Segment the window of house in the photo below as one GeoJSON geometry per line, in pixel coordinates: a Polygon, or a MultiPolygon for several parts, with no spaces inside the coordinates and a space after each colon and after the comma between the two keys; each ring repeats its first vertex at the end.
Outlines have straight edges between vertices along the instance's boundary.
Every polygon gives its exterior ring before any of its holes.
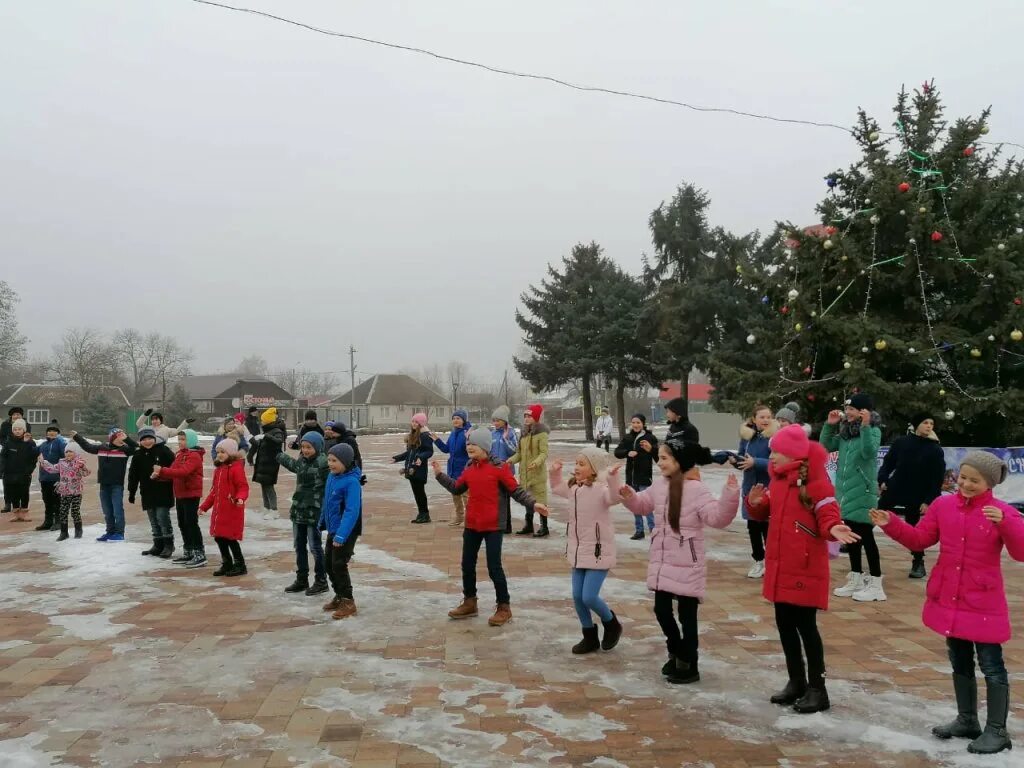
{"type": "Polygon", "coordinates": [[[213,401],[205,400],[194,401],[194,408],[197,413],[212,413],[214,409],[213,401]]]}
{"type": "Polygon", "coordinates": [[[390,407],[381,407],[382,415],[382,417],[387,418],[391,417],[390,416],[390,407]]]}
{"type": "Polygon", "coordinates": [[[26,420],[29,424],[36,425],[45,425],[50,423],[50,413],[48,409],[27,409],[26,420]]]}
{"type": "Polygon", "coordinates": [[[83,424],[84,422],[83,414],[81,409],[74,409],[72,413],[72,424],[83,424]]]}

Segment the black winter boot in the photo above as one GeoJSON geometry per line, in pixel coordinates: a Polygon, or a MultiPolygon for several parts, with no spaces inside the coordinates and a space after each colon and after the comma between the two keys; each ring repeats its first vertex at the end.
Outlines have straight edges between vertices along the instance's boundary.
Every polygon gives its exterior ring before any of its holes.
{"type": "Polygon", "coordinates": [[[549,536],[549,531],[548,527],[547,518],[542,516],[540,519],[540,527],[533,535],[534,538],[543,538],[549,536]]]}
{"type": "Polygon", "coordinates": [[[602,621],[604,632],[603,638],[601,644],[601,648],[606,651],[610,651],[617,645],[622,634],[622,626],[613,611],[611,620],[606,622],[602,621]]]}
{"type": "Polygon", "coordinates": [[[908,578],[915,579],[922,579],[926,577],[927,573],[924,563],[923,554],[915,554],[913,560],[911,569],[908,575],[908,578]]]}
{"type": "Polygon", "coordinates": [[[327,592],[329,588],[327,582],[324,580],[314,580],[314,583],[307,589],[305,591],[305,596],[313,596],[327,592]]]}
{"type": "Polygon", "coordinates": [[[289,594],[303,592],[309,587],[308,575],[306,576],[297,574],[295,579],[292,584],[285,588],[284,592],[289,594]]]}
{"type": "Polygon", "coordinates": [[[809,686],[803,696],[798,699],[793,705],[794,711],[803,714],[808,714],[827,710],[831,707],[827,691],[823,684],[819,687],[809,686]]]}
{"type": "Polygon", "coordinates": [[[50,513],[46,511],[44,521],[39,525],[35,527],[35,531],[45,531],[52,530],[54,522],[52,517],[50,513]]]}
{"type": "Polygon", "coordinates": [[[423,524],[430,523],[431,521],[429,514],[419,513],[416,518],[411,521],[411,523],[416,524],[423,524]]]}
{"type": "Polygon", "coordinates": [[[169,559],[173,556],[174,550],[174,540],[173,535],[169,537],[163,537],[162,542],[162,547],[160,552],[156,553],[158,557],[165,559],[169,559]]]}
{"type": "Polygon", "coordinates": [[[600,649],[601,645],[598,638],[598,630],[596,626],[582,629],[583,639],[572,647],[572,654],[580,655],[594,652],[600,649]]]}
{"type": "Polygon", "coordinates": [[[147,550],[144,550],[140,553],[145,556],[149,556],[156,555],[163,550],[162,538],[158,537],[153,537],[153,544],[151,548],[147,550]]]}
{"type": "Polygon", "coordinates": [[[792,659],[786,658],[789,680],[784,689],[771,696],[770,700],[772,704],[791,706],[807,692],[807,680],[806,671],[802,654],[798,659],[794,653],[792,659]]]}
{"type": "Polygon", "coordinates": [[[987,718],[985,728],[982,734],[968,745],[968,751],[975,754],[993,754],[1013,748],[1007,732],[1006,725],[1009,707],[1009,690],[1008,685],[986,681],[987,695],[987,718]]]}
{"type": "Polygon", "coordinates": [[[74,538],[81,539],[83,534],[83,526],[81,521],[79,521],[74,523],[74,538]]]}
{"type": "Polygon", "coordinates": [[[697,656],[695,654],[692,660],[685,661],[680,657],[675,657],[675,667],[667,676],[667,682],[674,684],[692,684],[700,681],[697,656]]]}
{"type": "Polygon", "coordinates": [[[982,731],[978,718],[977,679],[973,676],[953,674],[953,683],[958,712],[957,717],[950,723],[933,727],[932,734],[940,739],[963,738],[975,739],[981,735],[982,731]]]}
{"type": "Polygon", "coordinates": [[[670,654],[668,659],[666,663],[662,666],[661,670],[661,674],[666,677],[670,675],[674,671],[675,667],[675,661],[676,657],[674,655],[670,654]]]}
{"type": "Polygon", "coordinates": [[[57,541],[63,541],[69,538],[67,522],[61,525],[60,534],[57,539],[57,541]]]}
{"type": "Polygon", "coordinates": [[[227,557],[228,558],[222,558],[222,563],[221,567],[214,571],[212,575],[217,576],[228,576],[234,568],[234,564],[231,558],[227,557]]]}
{"type": "Polygon", "coordinates": [[[533,518],[533,513],[528,511],[525,515],[525,520],[523,528],[516,532],[516,535],[521,536],[531,535],[534,533],[533,518]]]}
{"type": "Polygon", "coordinates": [[[236,558],[233,566],[225,575],[229,577],[233,577],[242,576],[247,574],[247,568],[243,557],[240,555],[236,558]]]}

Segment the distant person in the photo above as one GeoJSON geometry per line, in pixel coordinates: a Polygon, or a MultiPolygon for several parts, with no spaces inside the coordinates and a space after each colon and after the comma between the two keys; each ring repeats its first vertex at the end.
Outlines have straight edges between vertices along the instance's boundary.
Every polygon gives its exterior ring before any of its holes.
{"type": "MultiPolygon", "coordinates": [[[[7,419],[0,423],[0,446],[3,446],[11,436],[13,421],[20,419],[24,421],[24,412],[22,408],[18,406],[13,406],[9,410],[7,419]]],[[[12,506],[6,487],[4,490],[4,504],[2,512],[7,513],[11,512],[12,506]]],[[[25,422],[25,430],[31,434],[31,425],[25,422]]]]}
{"type": "Polygon", "coordinates": [[[763,578],[765,571],[765,548],[768,538],[768,519],[752,513],[746,498],[755,485],[769,486],[771,480],[769,470],[770,440],[778,428],[778,423],[773,421],[771,409],[766,405],[758,403],[753,407],[750,418],[741,425],[738,455],[732,464],[743,472],[741,513],[746,525],[751,545],[752,566],[746,577],[754,579],[763,578]]]}
{"type": "MultiPolygon", "coordinates": [[[[653,470],[658,458],[658,439],[647,429],[646,418],[643,413],[637,413],[631,419],[629,432],[624,436],[614,452],[615,458],[626,459],[625,472],[625,484],[638,493],[648,489],[652,483],[653,470]]],[[[655,523],[654,511],[634,517],[635,533],[630,539],[636,541],[645,539],[644,521],[647,521],[649,533],[653,534],[655,523]]]]}
{"type": "Polygon", "coordinates": [[[394,456],[392,461],[404,464],[399,474],[409,481],[417,507],[417,516],[410,522],[414,524],[425,524],[431,522],[425,486],[427,481],[427,464],[433,453],[433,440],[431,439],[427,416],[423,413],[417,413],[411,419],[410,430],[405,439],[405,451],[394,456]]]}
{"type": "Polygon", "coordinates": [[[283,451],[287,436],[287,428],[285,422],[278,415],[277,409],[271,406],[260,415],[262,435],[256,442],[255,448],[248,453],[248,461],[254,468],[252,481],[260,485],[264,510],[277,512],[277,503],[276,484],[278,480],[280,465],[277,460],[277,455],[283,451]]]}
{"type": "MultiPolygon", "coordinates": [[[[510,411],[508,405],[501,405],[492,413],[492,446],[491,453],[492,457],[502,462],[507,462],[518,450],[519,437],[516,431],[509,423],[510,411]]],[[[505,515],[506,527],[505,534],[512,534],[511,508],[509,503],[509,513],[505,515]]],[[[515,467],[510,464],[509,466],[515,477],[515,467]]]]}
{"type": "Polygon", "coordinates": [[[603,407],[600,417],[596,420],[595,427],[595,445],[599,448],[603,446],[606,452],[609,452],[613,429],[613,421],[608,407],[603,407]]]}
{"type": "Polygon", "coordinates": [[[12,422],[10,434],[0,447],[0,466],[5,494],[12,507],[14,522],[30,522],[29,513],[29,490],[33,473],[36,468],[39,449],[27,428],[27,423],[20,417],[12,422]]]}
{"type": "MultiPolygon", "coordinates": [[[[452,416],[452,429],[446,441],[431,432],[435,446],[443,453],[448,454],[447,467],[447,474],[453,481],[459,479],[469,462],[469,457],[466,449],[467,443],[467,437],[472,428],[468,414],[464,409],[456,409],[452,416]]],[[[465,500],[463,494],[454,494],[453,499],[455,514],[448,526],[452,527],[463,527],[465,511],[465,500]]]]}
{"type": "Polygon", "coordinates": [[[332,619],[341,620],[357,614],[348,564],[353,554],[356,542],[362,531],[362,494],[361,469],[354,464],[355,454],[348,443],[339,443],[331,448],[327,458],[329,474],[324,491],[322,509],[318,527],[327,530],[325,565],[335,595],[333,599],[323,606],[324,611],[332,612],[332,619]]]}
{"type": "Polygon", "coordinates": [[[290,594],[302,592],[308,597],[328,591],[327,576],[325,571],[324,552],[319,524],[325,486],[328,474],[328,460],[323,451],[324,439],[314,430],[309,430],[300,440],[299,458],[293,458],[283,451],[277,455],[277,462],[287,470],[295,474],[295,490],[292,497],[290,512],[296,561],[296,578],[284,591],[290,594]],[[309,579],[309,554],[314,557],[314,580],[311,586],[309,579]]]}
{"type": "Polygon", "coordinates": [[[668,425],[667,437],[678,436],[688,442],[699,443],[699,432],[696,426],[692,424],[685,415],[686,409],[685,401],[681,398],[674,398],[667,403],[665,408],[668,425]]]}
{"type": "Polygon", "coordinates": [[[547,466],[549,438],[549,430],[546,424],[542,423],[543,407],[538,403],[526,407],[523,416],[523,428],[517,452],[508,459],[508,464],[520,464],[520,482],[546,512],[541,515],[539,529],[534,533],[533,520],[533,508],[527,507],[524,526],[516,535],[532,535],[540,539],[549,535],[546,507],[548,499],[548,481],[547,466]]]}
{"type": "Polygon", "coordinates": [[[181,431],[186,428],[195,419],[187,419],[182,422],[177,429],[173,429],[165,424],[163,414],[151,408],[147,408],[137,419],[136,426],[138,430],[148,427],[152,429],[159,440],[165,443],[169,443],[181,431]]]}
{"type": "Polygon", "coordinates": [[[218,443],[225,438],[229,438],[235,440],[238,444],[240,451],[244,454],[249,452],[251,446],[244,433],[244,425],[234,417],[229,417],[224,419],[222,425],[218,428],[214,438],[211,450],[215,454],[218,443]]]}
{"type": "Polygon", "coordinates": [[[317,415],[314,410],[307,410],[304,415],[304,420],[302,425],[300,426],[298,435],[291,445],[291,449],[298,449],[301,439],[307,432],[314,431],[318,433],[323,437],[325,435],[323,427],[319,423],[317,415]]]}
{"type": "Polygon", "coordinates": [[[247,411],[244,423],[247,430],[254,437],[262,433],[259,410],[256,406],[250,406],[247,411]]]}
{"type": "Polygon", "coordinates": [[[324,426],[324,454],[328,455],[331,448],[336,445],[345,444],[352,448],[353,452],[352,466],[361,469],[359,479],[361,485],[365,485],[367,481],[366,476],[363,472],[363,463],[356,433],[352,430],[342,421],[327,421],[324,426]]]}
{"type": "Polygon", "coordinates": [[[44,519],[41,525],[37,526],[36,531],[55,530],[59,527],[58,519],[60,504],[60,498],[57,488],[60,478],[57,467],[60,461],[64,457],[67,440],[61,435],[59,425],[55,422],[51,422],[47,428],[44,442],[39,447],[39,454],[53,469],[40,468],[38,478],[44,506],[44,519]]]}

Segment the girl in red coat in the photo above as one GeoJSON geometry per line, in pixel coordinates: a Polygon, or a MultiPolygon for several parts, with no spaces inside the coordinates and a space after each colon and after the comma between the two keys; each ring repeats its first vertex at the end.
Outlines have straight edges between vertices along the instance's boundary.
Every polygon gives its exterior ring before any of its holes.
{"type": "Polygon", "coordinates": [[[218,442],[214,463],[216,467],[210,492],[200,508],[201,513],[212,509],[210,531],[219,547],[222,558],[222,566],[212,575],[232,577],[244,575],[248,572],[239,544],[243,537],[244,523],[244,506],[249,494],[249,486],[244,470],[244,456],[239,451],[237,442],[229,437],[218,442]]]}
{"type": "Polygon", "coordinates": [[[827,544],[829,539],[851,544],[859,539],[841,519],[832,484],[826,472],[826,451],[820,444],[810,442],[802,426],[790,425],[777,433],[770,440],[770,484],[767,491],[762,484],[755,485],[748,497],[748,506],[756,513],[768,508],[770,524],[768,531],[763,588],[764,597],[775,604],[776,623],[785,655],[789,680],[785,688],[770,698],[773,704],[792,705],[796,712],[807,713],[828,710],[830,704],[825,686],[824,648],[816,623],[817,610],[827,610],[830,578],[827,544]]]}

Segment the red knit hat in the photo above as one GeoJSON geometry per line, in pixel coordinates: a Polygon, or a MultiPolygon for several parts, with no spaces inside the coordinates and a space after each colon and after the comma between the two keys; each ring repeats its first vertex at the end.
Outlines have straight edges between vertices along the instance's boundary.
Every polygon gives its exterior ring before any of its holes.
{"type": "Polygon", "coordinates": [[[770,440],[770,449],[794,460],[802,460],[808,458],[810,451],[810,441],[802,425],[792,424],[777,432],[770,440]]]}
{"type": "Polygon", "coordinates": [[[543,406],[539,404],[534,404],[526,406],[524,413],[530,415],[535,421],[539,422],[543,413],[543,406]]]}

